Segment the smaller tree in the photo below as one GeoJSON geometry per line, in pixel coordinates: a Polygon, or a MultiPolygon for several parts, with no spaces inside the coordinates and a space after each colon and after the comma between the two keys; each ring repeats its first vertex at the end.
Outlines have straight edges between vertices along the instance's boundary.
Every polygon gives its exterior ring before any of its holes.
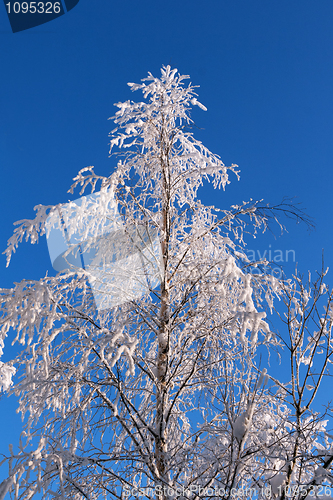
{"type": "Polygon", "coordinates": [[[38,206],[35,221],[23,220],[8,243],[8,259],[24,236],[34,242],[54,225],[69,246],[62,256],[70,267],[55,276],[17,284],[11,290],[0,290],[0,338],[14,330],[23,350],[14,362],[2,366],[4,388],[8,389],[15,364],[20,376],[11,390],[21,398],[19,408],[26,421],[19,449],[8,456],[9,478],[0,485],[0,500],[11,490],[15,498],[29,499],[40,492],[44,498],[74,499],[133,498],[142,492],[146,498],[233,498],[246,490],[246,495],[267,498],[267,491],[284,498],[287,486],[296,485],[295,498],[329,477],[331,446],[322,415],[312,412],[312,404],[331,357],[331,293],[328,297],[325,315],[321,317],[316,305],[326,289],[321,278],[314,286],[314,298],[298,277],[293,281],[279,280],[264,271],[265,262],[250,262],[244,251],[245,232],[265,230],[269,219],[277,220],[278,212],[301,219],[305,216],[287,201],[273,208],[251,201],[227,210],[204,206],[196,196],[204,180],[211,180],[215,188],[226,188],[230,172],[238,176],[237,165],[227,166],[189,133],[191,104],[203,108],[192,85],[184,86],[184,78],[167,66],[159,79],[150,74],[140,85],[129,84],[132,90],[142,90],[146,101],[118,103],[110,148],[118,146],[120,155],[115,172],[108,178],[96,175],[92,167],[81,170],[71,189],[99,186],[100,194],[70,205],[38,206]],[[276,380],[257,361],[262,349],[279,349],[285,343],[291,358],[291,384],[276,380]],[[286,325],[290,340],[273,334],[267,322],[264,304],[273,311],[273,297],[284,297],[287,307],[286,325]],[[74,266],[71,259],[81,252],[83,260],[94,251],[94,266],[74,266]],[[130,280],[145,287],[145,293],[130,294],[124,283],[130,280]],[[104,293],[112,307],[96,307],[96,293],[104,293]],[[115,201],[121,226],[105,232],[115,217],[115,201]],[[81,230],[85,234],[83,248],[71,239],[81,230]],[[324,360],[317,374],[314,361],[324,348],[324,360]],[[120,286],[118,304],[114,304],[114,283],[120,286]],[[319,332],[311,334],[310,321],[320,324],[319,332]],[[307,389],[313,396],[304,404],[307,389]],[[120,280],[116,270],[128,273],[120,280]],[[151,269],[158,279],[150,280],[151,269]],[[308,328],[311,340],[304,340],[308,328]],[[135,261],[143,265],[128,266],[135,261]]]}
{"type": "Polygon", "coordinates": [[[278,471],[273,482],[282,500],[287,497],[300,498],[308,497],[313,498],[331,497],[332,493],[328,486],[332,486],[331,466],[333,459],[333,437],[326,428],[331,419],[331,400],[319,412],[319,406],[313,404],[325,376],[331,377],[329,365],[333,363],[332,321],[333,290],[328,288],[324,281],[327,271],[323,267],[316,280],[312,283],[310,273],[307,282],[296,272],[293,284],[284,289],[284,298],[285,310],[281,317],[288,335],[280,335],[281,341],[288,354],[290,381],[287,385],[275,380],[275,386],[282,391],[284,400],[288,408],[289,414],[286,424],[287,438],[285,442],[284,451],[278,462],[278,471]]]}

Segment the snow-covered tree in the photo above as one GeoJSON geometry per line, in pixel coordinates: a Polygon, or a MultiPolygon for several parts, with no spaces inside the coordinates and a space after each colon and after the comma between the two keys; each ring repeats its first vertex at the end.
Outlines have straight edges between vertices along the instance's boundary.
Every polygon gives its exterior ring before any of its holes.
{"type": "Polygon", "coordinates": [[[118,148],[116,169],[110,177],[97,176],[92,167],[82,169],[70,191],[82,185],[81,196],[89,188],[98,195],[83,196],[80,202],[38,207],[35,220],[21,220],[7,247],[8,261],[23,237],[35,243],[41,235],[57,230],[69,247],[61,256],[68,269],[36,281],[23,281],[11,289],[0,289],[0,349],[7,334],[23,346],[16,360],[0,365],[0,384],[19,397],[19,409],[26,421],[17,451],[13,446],[5,459],[9,464],[8,478],[0,486],[0,500],[10,491],[15,499],[29,499],[39,494],[47,499],[154,498],[222,498],[284,496],[292,491],[295,498],[308,495],[314,486],[331,482],[330,469],[333,458],[332,437],[326,432],[327,416],[312,411],[313,401],[331,358],[331,295],[322,280],[314,285],[303,286],[300,278],[282,281],[265,272],[267,262],[250,262],[244,251],[244,234],[261,230],[282,211],[297,218],[303,215],[286,202],[273,208],[253,201],[226,210],[202,205],[196,194],[206,179],[216,188],[225,188],[231,175],[238,177],[237,165],[226,167],[218,156],[211,152],[190,134],[190,105],[205,109],[191,85],[184,85],[185,78],[168,66],[162,68],[161,79],[150,75],[140,84],[129,84],[132,90],[142,90],[145,102],[116,103],[115,128],[111,134],[111,149],[118,148]],[[268,366],[260,367],[259,354],[283,348],[291,366],[291,384],[273,377],[268,366]],[[286,327],[280,338],[268,324],[265,312],[273,309],[273,301],[282,297],[286,303],[286,327]],[[327,294],[325,314],[321,315],[316,304],[327,294]],[[79,257],[85,262],[74,264],[79,257]]]}

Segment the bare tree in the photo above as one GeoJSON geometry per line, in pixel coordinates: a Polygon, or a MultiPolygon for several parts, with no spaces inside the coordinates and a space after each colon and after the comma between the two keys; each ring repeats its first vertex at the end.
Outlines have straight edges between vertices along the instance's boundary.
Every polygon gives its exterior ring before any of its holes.
{"type": "Polygon", "coordinates": [[[268,220],[277,218],[280,211],[302,221],[306,216],[287,201],[274,207],[251,201],[227,210],[203,206],[196,194],[204,180],[210,180],[215,188],[226,188],[230,173],[239,176],[236,164],[228,167],[189,133],[191,104],[203,108],[192,85],[184,86],[184,78],[168,66],[163,68],[160,80],[150,74],[140,85],[129,84],[132,90],[142,90],[146,101],[118,103],[110,148],[119,147],[117,168],[109,178],[96,175],[92,167],[80,171],[72,187],[99,189],[98,194],[82,198],[81,203],[52,206],[38,206],[35,220],[23,220],[8,243],[8,259],[24,236],[34,242],[43,234],[56,230],[67,240],[68,248],[62,255],[68,269],[36,281],[23,281],[10,290],[1,289],[0,339],[15,331],[22,350],[15,361],[0,366],[4,389],[9,389],[16,368],[16,382],[10,390],[20,397],[20,412],[27,418],[18,450],[9,452],[9,478],[0,485],[0,500],[11,490],[15,498],[33,498],[39,491],[44,498],[74,499],[133,498],[141,494],[146,498],[236,498],[241,496],[267,498],[269,494],[284,497],[287,486],[298,485],[295,498],[321,480],[331,467],[331,444],[322,416],[310,409],[331,357],[331,293],[328,297],[325,315],[321,317],[315,305],[326,288],[317,282],[311,308],[310,288],[303,288],[300,281],[278,280],[260,269],[266,262],[251,262],[244,253],[244,234],[266,229],[268,220]],[[263,350],[281,349],[285,345],[291,356],[292,384],[276,381],[258,361],[263,350]],[[274,297],[286,299],[288,340],[273,333],[265,319],[264,304],[272,310],[274,297]],[[309,322],[317,320],[319,330],[304,341],[309,322]],[[84,259],[93,254],[88,266],[74,266],[79,253],[84,259]],[[319,371],[314,361],[322,350],[324,360],[319,371]],[[80,232],[83,242],[80,247],[72,240],[80,232]],[[304,403],[307,389],[312,396],[304,403]]]}

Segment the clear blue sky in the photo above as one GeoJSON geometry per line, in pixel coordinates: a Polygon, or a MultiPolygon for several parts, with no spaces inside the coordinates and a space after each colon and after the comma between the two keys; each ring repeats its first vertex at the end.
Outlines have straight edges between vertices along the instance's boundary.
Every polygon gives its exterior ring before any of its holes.
{"type": "MultiPolygon", "coordinates": [[[[78,169],[95,164],[96,172],[107,175],[114,169],[114,160],[108,157],[108,133],[113,127],[108,118],[114,114],[113,103],[129,99],[140,100],[142,95],[130,92],[127,82],[137,82],[150,71],[159,77],[161,65],[170,64],[184,74],[190,74],[192,83],[200,85],[199,99],[208,109],[207,113],[198,109],[192,114],[199,128],[194,134],[227,164],[237,163],[241,170],[241,181],[234,179],[226,191],[213,194],[208,186],[201,190],[202,199],[223,208],[250,198],[264,198],[266,202],[277,203],[285,196],[295,197],[315,220],[316,230],[309,234],[305,226],[288,222],[289,233],[276,240],[271,236],[249,242],[248,249],[293,249],[301,272],[321,268],[321,253],[324,248],[326,264],[333,268],[331,200],[333,173],[333,4],[331,0],[278,0],[176,0],[142,0],[80,0],[77,6],[65,15],[39,27],[12,34],[4,5],[0,4],[0,66],[1,70],[0,117],[0,191],[1,221],[0,248],[4,250],[15,220],[33,217],[33,207],[38,204],[55,204],[70,199],[67,191],[78,169]]],[[[9,267],[5,270],[5,256],[0,257],[0,287],[10,287],[13,282],[26,278],[38,279],[51,269],[45,240],[39,245],[22,244],[9,267]]],[[[7,441],[13,441],[21,422],[8,412],[16,405],[1,401],[0,427],[8,429],[5,436],[1,431],[0,445],[7,448],[7,441]]],[[[333,269],[327,281],[333,286],[333,269]]],[[[291,272],[294,264],[290,262],[287,271],[291,272]]]]}

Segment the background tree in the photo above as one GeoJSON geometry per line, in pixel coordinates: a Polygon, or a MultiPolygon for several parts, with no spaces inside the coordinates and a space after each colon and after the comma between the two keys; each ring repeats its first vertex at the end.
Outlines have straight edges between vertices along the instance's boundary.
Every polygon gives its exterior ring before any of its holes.
{"type": "MultiPolygon", "coordinates": [[[[215,188],[226,188],[230,172],[238,176],[237,165],[227,166],[189,133],[191,104],[203,108],[192,85],[184,86],[184,77],[167,66],[159,79],[150,75],[140,84],[129,84],[132,90],[142,90],[146,101],[119,103],[110,145],[120,149],[116,171],[108,178],[96,175],[92,167],[81,170],[71,188],[99,187],[101,195],[77,206],[66,237],[85,230],[84,252],[89,252],[97,245],[94,236],[110,222],[112,201],[116,199],[121,221],[121,248],[116,251],[109,240],[99,240],[99,250],[110,262],[112,252],[130,255],[134,248],[147,260],[139,240],[143,234],[159,239],[158,250],[151,241],[151,255],[160,284],[139,297],[129,297],[126,287],[118,291],[123,300],[113,308],[97,308],[91,284],[92,270],[74,268],[37,281],[23,281],[10,290],[1,290],[0,334],[2,339],[12,330],[23,347],[17,359],[1,366],[3,387],[7,389],[16,366],[18,378],[11,390],[20,397],[20,411],[26,419],[19,450],[9,452],[9,478],[0,485],[0,500],[11,490],[15,498],[33,498],[39,491],[44,498],[77,499],[123,498],[136,496],[142,487],[146,498],[196,498],[245,496],[267,497],[269,492],[284,497],[284,485],[306,485],[294,491],[295,498],[325,479],[330,481],[331,439],[325,428],[324,416],[312,412],[313,401],[331,357],[331,308],[332,294],[328,294],[326,313],[321,316],[316,304],[326,290],[320,275],[319,285],[304,287],[298,277],[295,282],[278,280],[263,269],[266,262],[251,263],[244,253],[244,233],[262,230],[281,212],[300,219],[304,215],[287,202],[273,208],[254,201],[224,210],[203,206],[196,194],[204,180],[210,180],[215,188]],[[292,380],[290,385],[276,380],[260,367],[258,356],[264,350],[278,349],[284,344],[290,352],[292,380]],[[264,304],[272,310],[274,297],[285,297],[289,340],[273,334],[265,318],[264,304]],[[309,332],[309,340],[304,339],[311,320],[317,322],[317,333],[309,332]],[[315,360],[322,350],[324,362],[318,372],[315,360]],[[312,396],[304,403],[307,385],[312,396]]],[[[35,220],[23,220],[8,243],[8,259],[24,236],[34,242],[48,230],[48,223],[69,216],[64,205],[53,207],[38,206],[35,220]]],[[[107,299],[108,287],[107,266],[99,265],[99,283],[104,283],[107,299]]],[[[139,270],[131,279],[143,280],[139,270]]]]}

